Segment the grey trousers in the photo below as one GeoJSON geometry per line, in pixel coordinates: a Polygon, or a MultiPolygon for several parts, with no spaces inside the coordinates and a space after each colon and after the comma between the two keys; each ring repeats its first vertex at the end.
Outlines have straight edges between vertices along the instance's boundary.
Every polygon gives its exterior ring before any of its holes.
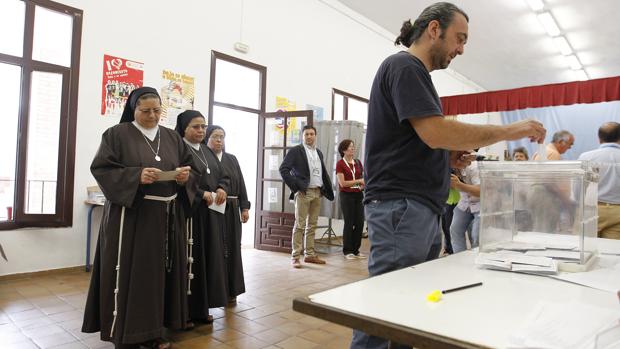
{"type": "MultiPolygon", "coordinates": [[[[415,265],[438,257],[441,249],[441,236],[439,226],[439,215],[423,204],[413,199],[400,199],[387,201],[374,201],[365,205],[365,213],[371,247],[368,266],[370,276],[374,276],[415,265]]],[[[372,336],[358,330],[354,330],[350,348],[388,348],[389,341],[380,337],[372,336]]],[[[391,348],[406,348],[408,347],[392,343],[391,348]]]]}

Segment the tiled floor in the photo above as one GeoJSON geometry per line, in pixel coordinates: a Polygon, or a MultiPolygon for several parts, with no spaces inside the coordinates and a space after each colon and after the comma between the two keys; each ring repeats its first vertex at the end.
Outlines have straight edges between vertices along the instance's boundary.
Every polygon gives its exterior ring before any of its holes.
{"type": "MultiPolygon", "coordinates": [[[[211,310],[216,321],[211,325],[204,325],[187,332],[170,332],[168,337],[173,341],[173,348],[184,349],[207,348],[278,348],[293,349],[316,348],[348,348],[351,335],[350,329],[296,312],[291,309],[293,298],[309,294],[367,277],[367,260],[345,260],[340,252],[320,256],[328,261],[324,266],[304,264],[302,269],[293,269],[290,264],[290,255],[249,249],[242,249],[247,293],[239,296],[236,306],[211,310]]],[[[90,274],[83,272],[68,272],[56,275],[34,277],[0,282],[0,344],[1,349],[20,348],[112,348],[111,343],[99,341],[99,334],[86,334],[80,332],[86,295],[88,289],[90,274]]],[[[362,249],[365,254],[368,250],[368,242],[364,238],[362,249]]]]}

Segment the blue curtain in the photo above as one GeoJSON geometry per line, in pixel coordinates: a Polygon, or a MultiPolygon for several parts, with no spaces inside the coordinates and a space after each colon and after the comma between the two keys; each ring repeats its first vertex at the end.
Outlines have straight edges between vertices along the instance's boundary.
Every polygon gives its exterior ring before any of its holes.
{"type": "MultiPolygon", "coordinates": [[[[501,116],[503,124],[507,124],[529,118],[538,120],[542,122],[547,130],[547,135],[545,143],[549,143],[554,133],[560,130],[566,130],[572,133],[575,137],[575,142],[572,148],[562,155],[564,160],[576,160],[581,153],[595,149],[599,146],[598,133],[598,129],[604,122],[613,121],[620,122],[620,101],[619,101],[592,104],[578,104],[567,106],[560,106],[540,108],[532,108],[506,112],[501,112],[501,116]]],[[[526,139],[508,142],[507,143],[511,155],[513,149],[520,146],[524,146],[528,151],[530,159],[537,150],[537,145],[531,143],[526,139]]]]}

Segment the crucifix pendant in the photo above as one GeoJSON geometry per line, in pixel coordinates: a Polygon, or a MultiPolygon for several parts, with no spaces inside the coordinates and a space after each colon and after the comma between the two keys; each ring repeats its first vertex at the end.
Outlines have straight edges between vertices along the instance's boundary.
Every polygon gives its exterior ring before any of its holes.
{"type": "Polygon", "coordinates": [[[159,162],[160,160],[161,162],[161,157],[158,155],[156,155],[155,158],[155,160],[159,162]]]}

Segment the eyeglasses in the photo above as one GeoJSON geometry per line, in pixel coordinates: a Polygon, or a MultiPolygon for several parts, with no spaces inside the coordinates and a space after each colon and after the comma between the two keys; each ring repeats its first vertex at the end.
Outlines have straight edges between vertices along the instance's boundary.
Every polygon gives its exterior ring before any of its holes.
{"type": "Polygon", "coordinates": [[[203,130],[207,128],[207,125],[205,124],[197,124],[195,125],[194,125],[189,126],[195,130],[198,130],[202,129],[203,130]]]}
{"type": "Polygon", "coordinates": [[[225,136],[223,135],[213,135],[209,137],[209,139],[223,141],[225,138],[225,136]]]}

